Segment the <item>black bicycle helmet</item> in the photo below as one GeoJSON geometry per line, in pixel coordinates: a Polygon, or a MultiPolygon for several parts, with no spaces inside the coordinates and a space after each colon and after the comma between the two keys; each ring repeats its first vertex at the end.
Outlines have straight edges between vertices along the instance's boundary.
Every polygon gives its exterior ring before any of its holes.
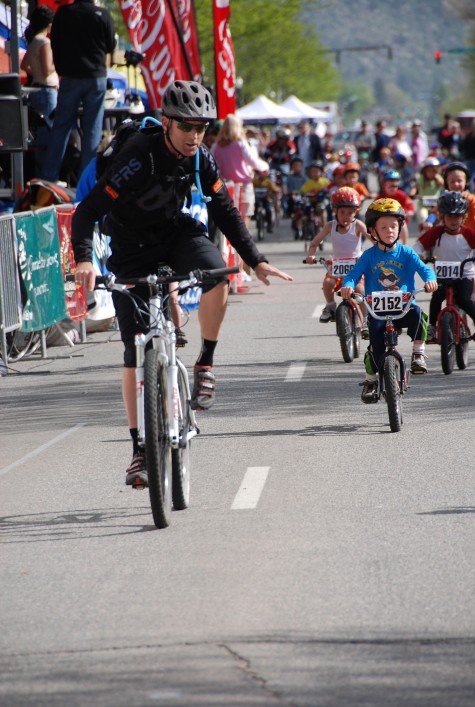
{"type": "Polygon", "coordinates": [[[399,202],[394,199],[386,198],[380,198],[370,204],[367,209],[365,215],[365,223],[368,229],[371,227],[375,228],[377,220],[383,216],[394,216],[399,221],[400,231],[404,223],[406,216],[404,209],[399,202]]]}
{"type": "Polygon", "coordinates": [[[439,197],[437,203],[437,208],[439,213],[449,215],[462,215],[466,214],[469,208],[468,200],[461,193],[452,191],[444,191],[439,197]]]}
{"type": "Polygon", "coordinates": [[[466,176],[466,184],[468,185],[470,182],[470,173],[467,167],[464,163],[459,161],[454,161],[456,162],[449,163],[445,169],[443,175],[444,181],[444,185],[446,189],[448,188],[447,181],[447,177],[450,172],[455,171],[462,171],[466,176]]]}
{"type": "Polygon", "coordinates": [[[217,118],[216,105],[214,99],[208,90],[203,86],[197,82],[176,80],[168,86],[163,95],[162,102],[162,111],[164,116],[173,119],[184,120],[188,119],[206,121],[217,118]]]}

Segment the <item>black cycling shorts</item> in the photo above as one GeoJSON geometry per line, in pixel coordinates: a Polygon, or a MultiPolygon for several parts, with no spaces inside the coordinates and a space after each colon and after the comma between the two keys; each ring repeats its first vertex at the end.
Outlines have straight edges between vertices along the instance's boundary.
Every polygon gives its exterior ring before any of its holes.
{"type": "MultiPolygon", "coordinates": [[[[139,277],[154,273],[160,264],[168,264],[176,273],[185,274],[196,269],[210,269],[226,267],[223,258],[217,248],[201,230],[178,234],[157,243],[138,243],[132,246],[121,239],[116,243],[112,237],[112,255],[108,262],[109,268],[119,277],[139,277]]],[[[135,368],[135,353],[134,336],[144,330],[136,321],[134,305],[128,296],[114,291],[113,298],[122,339],[125,347],[124,356],[124,366],[135,368]]],[[[148,287],[139,286],[130,291],[146,300],[149,294],[148,287]]],[[[203,292],[207,292],[218,283],[203,285],[203,292]]]]}

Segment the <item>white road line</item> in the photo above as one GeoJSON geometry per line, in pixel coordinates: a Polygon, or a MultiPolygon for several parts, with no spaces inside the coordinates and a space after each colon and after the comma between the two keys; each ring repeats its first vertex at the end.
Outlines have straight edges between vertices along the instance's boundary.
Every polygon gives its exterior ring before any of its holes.
{"type": "Polygon", "coordinates": [[[253,509],[257,506],[267,478],[270,467],[249,467],[246,472],[240,487],[231,506],[231,510],[253,509]]]}
{"type": "Polygon", "coordinates": [[[302,379],[306,369],[306,363],[302,364],[291,364],[286,374],[284,382],[294,382],[302,379]]]}
{"type": "Polygon", "coordinates": [[[73,433],[84,427],[85,423],[80,423],[65,431],[48,442],[38,447],[32,451],[3,469],[0,469],[0,477],[16,467],[22,465],[23,463],[36,456],[51,446],[57,443],[73,433]]]}
{"type": "Polygon", "coordinates": [[[323,307],[322,305],[317,305],[312,315],[312,318],[319,318],[321,314],[323,307]]]}

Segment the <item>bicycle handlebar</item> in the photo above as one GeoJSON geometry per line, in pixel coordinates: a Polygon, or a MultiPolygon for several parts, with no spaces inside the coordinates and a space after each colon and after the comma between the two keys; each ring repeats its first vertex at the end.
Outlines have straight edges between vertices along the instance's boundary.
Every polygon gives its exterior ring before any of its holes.
{"type": "Polygon", "coordinates": [[[351,298],[356,300],[359,305],[364,302],[369,313],[372,317],[378,320],[384,321],[389,318],[394,319],[400,319],[406,315],[417,294],[424,291],[424,288],[418,288],[412,292],[404,292],[408,297],[408,301],[401,312],[398,314],[388,314],[380,315],[376,314],[368,300],[371,295],[363,295],[357,292],[351,293],[351,298]]]}
{"type": "MultiPolygon", "coordinates": [[[[117,277],[112,274],[106,275],[96,275],[96,287],[102,285],[109,289],[123,290],[125,286],[145,284],[152,285],[168,284],[177,282],[180,290],[185,290],[203,283],[211,281],[232,274],[239,273],[240,268],[236,266],[229,268],[219,268],[208,270],[203,270],[197,269],[186,274],[156,275],[151,274],[147,276],[122,278],[117,277]]],[[[66,275],[66,282],[75,281],[75,275],[66,275]]]]}

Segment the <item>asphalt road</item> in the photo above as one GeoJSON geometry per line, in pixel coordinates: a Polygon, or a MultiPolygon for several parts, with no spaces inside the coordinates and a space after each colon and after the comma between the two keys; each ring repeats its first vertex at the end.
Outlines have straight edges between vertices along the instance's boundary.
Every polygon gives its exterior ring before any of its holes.
{"type": "MultiPolygon", "coordinates": [[[[283,221],[271,242],[261,244],[273,263],[295,276],[294,283],[273,282],[269,289],[254,281],[248,293],[232,295],[216,357],[218,396],[213,410],[200,414],[201,435],[192,442],[192,492],[190,509],[174,514],[169,529],[154,530],[146,492],[134,492],[123,485],[130,448],[120,394],[121,346],[115,331],[91,335],[86,344],[50,349],[48,358],[20,362],[0,383],[0,522],[1,562],[0,701],[2,707],[95,705],[102,707],[280,705],[284,707],[411,706],[462,707],[475,705],[475,494],[472,464],[475,366],[443,376],[437,346],[429,349],[430,374],[414,380],[405,399],[403,431],[390,434],[385,405],[362,405],[358,383],[364,378],[362,360],[344,364],[333,324],[320,324],[322,268],[302,265],[303,245],[290,240],[288,222],[283,221]]],[[[186,327],[190,340],[182,358],[191,368],[199,346],[196,311],[186,327]]],[[[409,339],[401,336],[401,351],[410,352],[409,339]]]]}

